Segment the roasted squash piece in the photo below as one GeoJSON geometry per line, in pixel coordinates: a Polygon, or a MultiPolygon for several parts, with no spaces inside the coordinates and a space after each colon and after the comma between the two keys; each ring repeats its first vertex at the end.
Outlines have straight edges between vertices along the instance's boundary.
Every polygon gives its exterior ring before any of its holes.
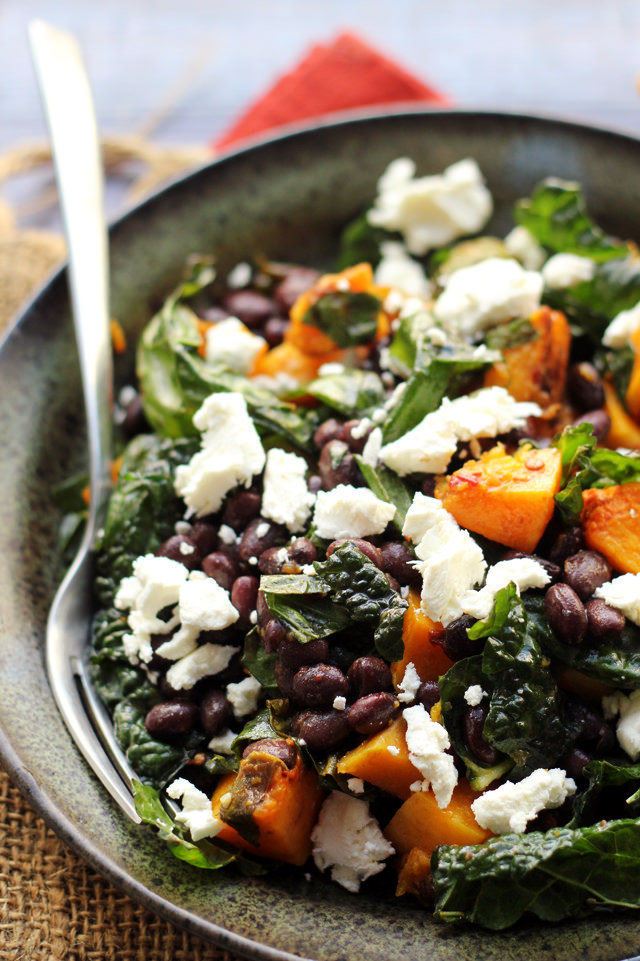
{"type": "Polygon", "coordinates": [[[405,739],[406,721],[401,717],[394,720],[387,728],[368,738],[341,758],[337,766],[338,772],[360,778],[402,799],[407,799],[411,795],[410,785],[416,781],[422,780],[422,775],[409,759],[409,754],[405,739]]]}
{"type": "Polygon", "coordinates": [[[631,336],[630,341],[635,353],[634,362],[630,379],[625,395],[625,405],[631,416],[636,420],[640,420],[640,326],[631,336]]]}
{"type": "Polygon", "coordinates": [[[612,448],[622,447],[632,449],[640,449],[640,425],[625,410],[623,405],[617,395],[615,388],[611,382],[605,380],[603,383],[605,392],[605,409],[611,419],[611,427],[605,441],[607,447],[612,448]]]}
{"type": "Polygon", "coordinates": [[[640,573],[640,483],[634,482],[601,489],[589,489],[583,492],[583,507],[581,519],[586,544],[589,549],[602,553],[619,573],[640,573]]]}
{"type": "Polygon", "coordinates": [[[394,685],[397,689],[403,678],[407,665],[412,661],[421,681],[436,680],[452,666],[453,662],[446,654],[441,646],[433,640],[442,630],[442,625],[430,619],[421,608],[420,592],[411,590],[407,599],[409,605],[404,617],[403,630],[404,653],[402,660],[391,663],[391,672],[394,685]]]}
{"type": "Polygon", "coordinates": [[[436,492],[445,507],[462,527],[509,547],[528,553],[533,552],[553,515],[555,494],[560,490],[562,468],[560,451],[555,448],[535,449],[525,446],[512,455],[507,454],[499,443],[476,460],[471,460],[445,480],[436,492]]]}
{"type": "Polygon", "coordinates": [[[277,859],[296,865],[303,865],[311,853],[311,832],[315,824],[325,792],[320,788],[316,774],[306,766],[299,755],[293,768],[289,768],[283,760],[261,750],[255,750],[242,760],[237,776],[232,774],[222,778],[212,798],[212,813],[226,823],[218,837],[258,856],[277,859]],[[255,844],[247,838],[256,834],[255,844]]]}
{"type": "Polygon", "coordinates": [[[398,871],[398,881],[396,889],[396,896],[411,894],[419,899],[423,898],[427,892],[427,887],[431,872],[430,867],[430,856],[419,848],[415,847],[399,858],[398,871]]]}
{"type": "Polygon", "coordinates": [[[470,805],[479,794],[472,791],[467,780],[461,780],[455,787],[451,801],[446,808],[440,808],[432,791],[419,791],[411,794],[398,810],[385,829],[384,834],[400,854],[408,852],[417,847],[430,858],[437,845],[468,845],[481,843],[493,835],[479,826],[470,805]]]}
{"type": "Polygon", "coordinates": [[[568,321],[562,312],[543,306],[528,319],[537,332],[536,338],[523,344],[502,350],[503,357],[485,373],[484,386],[502,386],[518,401],[529,401],[537,403],[544,409],[563,400],[569,356],[571,337],[568,321]]]}

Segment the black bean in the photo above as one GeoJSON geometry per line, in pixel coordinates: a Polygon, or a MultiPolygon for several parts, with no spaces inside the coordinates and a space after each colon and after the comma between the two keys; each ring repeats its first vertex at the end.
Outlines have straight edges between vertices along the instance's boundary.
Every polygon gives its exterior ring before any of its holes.
{"type": "Polygon", "coordinates": [[[618,610],[610,606],[603,599],[591,599],[585,606],[588,623],[588,634],[597,642],[614,639],[619,636],[624,628],[626,621],[624,614],[618,610]]]}
{"type": "Polygon", "coordinates": [[[415,559],[415,555],[408,545],[395,541],[390,541],[382,544],[380,550],[382,557],[382,570],[386,573],[391,574],[401,585],[420,586],[422,581],[421,575],[411,563],[415,559]]]}
{"type": "Polygon", "coordinates": [[[379,732],[387,726],[398,706],[398,701],[395,695],[388,692],[379,692],[365,695],[352,704],[348,712],[348,723],[352,729],[363,735],[369,735],[379,732]]]}
{"type": "Polygon", "coordinates": [[[402,589],[401,585],[398,580],[390,574],[386,572],[386,577],[389,583],[390,588],[397,593],[400,593],[402,589]]]}
{"type": "Polygon", "coordinates": [[[150,426],[145,415],[141,396],[137,393],[127,405],[124,417],[120,426],[125,434],[129,439],[141,433],[149,432],[150,426]]]}
{"type": "Polygon", "coordinates": [[[567,557],[576,553],[584,548],[584,538],[582,529],[579,525],[565,529],[555,540],[549,552],[549,559],[557,565],[562,566],[567,557]]]}
{"type": "Polygon", "coordinates": [[[421,486],[421,490],[424,495],[429,497],[433,497],[435,492],[436,484],[436,479],[434,475],[428,475],[423,481],[421,486]]]}
{"type": "Polygon", "coordinates": [[[615,746],[616,740],[614,732],[604,718],[601,712],[596,708],[577,701],[569,700],[566,706],[566,715],[570,726],[577,730],[577,741],[583,746],[587,746],[595,755],[600,756],[610,753],[615,746]]]}
{"type": "Polygon", "coordinates": [[[295,715],[292,721],[292,732],[295,737],[302,739],[311,752],[326,753],[347,737],[351,730],[347,718],[345,711],[330,710],[319,712],[308,710],[295,715]]]}
{"type": "Polygon", "coordinates": [[[284,698],[292,698],[293,694],[292,683],[296,670],[278,661],[274,667],[274,674],[277,685],[284,698]]]}
{"type": "Polygon", "coordinates": [[[271,347],[279,346],[283,341],[287,330],[289,326],[289,322],[285,319],[280,317],[271,317],[266,322],[262,331],[262,335],[271,347]]]}
{"type": "Polygon", "coordinates": [[[536,561],[550,576],[550,584],[555,583],[562,579],[562,570],[560,566],[545,558],[534,554],[528,554],[524,552],[513,550],[509,550],[503,554],[501,560],[508,560],[526,558],[536,561]]]}
{"type": "Polygon", "coordinates": [[[585,609],[579,597],[572,587],[565,583],[560,583],[550,586],[545,594],[545,607],[548,623],[557,638],[565,644],[574,645],[580,644],[585,637],[587,626],[587,617],[585,609]]]}
{"type": "Polygon", "coordinates": [[[323,483],[322,478],[318,475],[312,475],[308,478],[307,485],[309,490],[312,494],[316,494],[323,489],[323,483]]]}
{"type": "Polygon", "coordinates": [[[580,780],[584,779],[584,769],[588,763],[594,758],[580,747],[575,747],[563,758],[563,766],[567,774],[575,780],[580,780]]]}
{"type": "Polygon", "coordinates": [[[611,579],[612,568],[608,561],[599,552],[582,550],[566,559],[564,563],[564,580],[577,593],[581,600],[585,601],[592,596],[597,588],[611,579]]]}
{"type": "Polygon", "coordinates": [[[434,680],[429,680],[421,683],[416,694],[416,701],[424,706],[425,710],[429,712],[432,708],[440,699],[440,691],[438,681],[434,680]]]}
{"type": "Polygon", "coordinates": [[[229,592],[239,575],[239,569],[237,564],[229,555],[219,551],[214,551],[202,559],[202,569],[208,576],[212,578],[222,587],[229,592]]]}
{"type": "Polygon", "coordinates": [[[267,754],[282,760],[289,769],[293,769],[296,765],[299,754],[293,741],[286,738],[269,738],[249,743],[244,749],[242,755],[243,759],[249,756],[251,753],[258,752],[267,754]]]}
{"type": "Polygon", "coordinates": [[[181,563],[190,571],[197,569],[200,565],[201,559],[201,555],[194,542],[188,536],[176,534],[172,536],[159,547],[156,552],[156,556],[162,556],[181,563]]]}
{"type": "Polygon", "coordinates": [[[372,428],[369,428],[365,431],[361,433],[359,420],[351,420],[344,423],[344,441],[351,452],[361,454],[366,444],[368,437],[371,432],[372,428]]]}
{"type": "Polygon", "coordinates": [[[230,527],[237,532],[242,532],[248,523],[259,515],[261,503],[261,495],[252,491],[239,491],[230,497],[224,508],[222,518],[222,522],[230,527]]]}
{"type": "Polygon", "coordinates": [[[354,457],[344,442],[339,440],[331,440],[323,446],[318,461],[318,469],[325,490],[331,490],[341,484],[350,485],[356,485],[360,476],[360,472],[354,457]]]}
{"type": "Polygon", "coordinates": [[[310,268],[300,267],[292,267],[284,278],[277,286],[274,293],[275,298],[279,306],[284,313],[288,313],[300,295],[306,291],[315,283],[319,276],[318,272],[310,268]]]}
{"type": "Polygon", "coordinates": [[[215,736],[227,727],[232,717],[232,707],[224,692],[219,689],[214,689],[207,692],[200,703],[199,710],[200,724],[208,738],[215,736]]]}
{"type": "Polygon", "coordinates": [[[262,632],[263,645],[267,653],[272,653],[278,650],[281,642],[288,635],[283,623],[273,616],[266,624],[262,632]]]}
{"type": "Polygon", "coordinates": [[[329,646],[326,638],[319,638],[304,644],[289,636],[287,636],[281,640],[278,649],[279,662],[295,671],[304,666],[327,662],[329,654],[329,646]]]}
{"type": "Polygon", "coordinates": [[[442,632],[433,635],[432,640],[442,646],[449,659],[456,661],[478,653],[480,649],[479,642],[468,639],[467,630],[476,622],[470,615],[462,615],[449,624],[442,632]]]}
{"type": "Polygon", "coordinates": [[[229,292],[222,299],[223,308],[231,315],[238,318],[249,328],[255,328],[260,326],[272,316],[277,310],[275,303],[269,298],[259,292],[249,289],[242,289],[229,292]]]}
{"type": "Polygon", "coordinates": [[[202,309],[198,309],[197,315],[210,323],[218,323],[228,318],[230,313],[218,305],[214,305],[202,309]]]}
{"type": "Polygon", "coordinates": [[[259,554],[258,561],[258,570],[263,574],[278,574],[282,573],[284,565],[287,561],[281,558],[282,547],[271,547],[259,554]]]}
{"type": "Polygon", "coordinates": [[[256,609],[257,598],[259,583],[258,578],[248,575],[244,575],[237,578],[233,584],[231,590],[231,602],[238,612],[239,616],[236,626],[241,629],[246,630],[251,626],[250,614],[256,609]]]}
{"type": "Polygon", "coordinates": [[[218,542],[217,528],[212,524],[202,521],[196,521],[192,526],[188,534],[189,538],[197,547],[202,558],[216,550],[218,542]]]}
{"type": "Polygon", "coordinates": [[[320,663],[318,664],[301,667],[296,673],[293,679],[292,686],[293,698],[300,704],[309,708],[322,708],[331,706],[337,696],[347,697],[349,693],[349,684],[345,676],[336,666],[320,663]]]}
{"type": "Polygon", "coordinates": [[[145,718],[145,726],[150,735],[160,740],[170,740],[185,734],[192,730],[198,719],[198,706],[192,702],[181,700],[160,702],[150,709],[145,718]]]}
{"type": "Polygon", "coordinates": [[[579,426],[580,424],[587,423],[591,424],[593,428],[593,433],[599,443],[603,443],[606,439],[611,429],[611,418],[607,411],[603,409],[597,409],[586,412],[575,419],[574,426],[579,426]]]}
{"type": "Polygon", "coordinates": [[[567,388],[570,399],[577,409],[583,411],[591,411],[603,407],[605,402],[605,395],[603,383],[595,367],[590,362],[580,362],[571,365],[568,371],[567,380],[567,388]]]}
{"type": "Polygon", "coordinates": [[[286,537],[283,527],[258,517],[248,523],[241,537],[238,554],[241,560],[248,562],[253,558],[257,560],[264,551],[271,547],[275,546],[277,542],[283,543],[286,537]]]}
{"type": "Polygon", "coordinates": [[[317,559],[317,548],[307,537],[298,537],[293,540],[287,549],[290,559],[300,565],[304,565],[312,563],[317,559]]]}
{"type": "Polygon", "coordinates": [[[316,429],[313,439],[315,445],[320,451],[330,440],[344,440],[344,428],[342,423],[333,417],[325,421],[316,429]]]}
{"type": "Polygon", "coordinates": [[[357,658],[350,666],[347,672],[347,676],[353,696],[357,698],[370,694],[386,690],[391,686],[391,672],[388,664],[380,657],[368,655],[357,658]]]}
{"type": "Polygon", "coordinates": [[[464,730],[466,742],[473,755],[487,765],[495,764],[498,758],[498,752],[485,738],[483,730],[488,708],[482,706],[468,707],[464,717],[464,730]]]}
{"type": "Polygon", "coordinates": [[[357,538],[340,538],[330,543],[327,549],[327,556],[329,556],[341,545],[347,543],[351,543],[358,549],[381,570],[383,562],[381,550],[365,539],[357,538]]]}

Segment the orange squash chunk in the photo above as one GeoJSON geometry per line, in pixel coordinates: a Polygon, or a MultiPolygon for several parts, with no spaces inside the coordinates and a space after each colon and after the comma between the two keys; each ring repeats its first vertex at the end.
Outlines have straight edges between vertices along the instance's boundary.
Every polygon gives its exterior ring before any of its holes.
{"type": "Polygon", "coordinates": [[[635,352],[634,362],[631,375],[625,396],[625,405],[632,417],[636,420],[640,420],[640,327],[631,335],[630,340],[635,352]]]}
{"type": "Polygon", "coordinates": [[[617,571],[623,573],[640,573],[640,483],[634,482],[601,489],[590,489],[583,492],[583,508],[581,519],[586,544],[589,549],[602,553],[617,571]]]}
{"type": "Polygon", "coordinates": [[[245,811],[249,811],[259,831],[259,843],[254,845],[241,836],[232,824],[227,824],[217,836],[223,840],[260,857],[273,858],[297,865],[303,865],[310,855],[312,846],[310,836],[326,793],[320,787],[315,772],[307,768],[300,756],[293,769],[289,769],[283,761],[261,751],[255,751],[242,761],[237,777],[232,774],[222,778],[212,798],[213,815],[224,820],[230,810],[237,809],[239,799],[245,811]],[[262,763],[266,776],[263,784],[258,768],[262,763]]]}
{"type": "Polygon", "coordinates": [[[604,380],[605,400],[605,408],[611,419],[611,427],[605,441],[607,447],[612,448],[623,447],[631,449],[640,449],[640,426],[625,410],[618,396],[612,383],[604,380]]]}
{"type": "Polygon", "coordinates": [[[502,350],[503,357],[486,372],[484,379],[485,386],[502,386],[518,401],[530,401],[538,403],[543,409],[562,401],[564,392],[571,340],[570,328],[564,313],[542,305],[528,320],[538,333],[536,338],[523,344],[502,350]]]}
{"type": "Polygon", "coordinates": [[[446,808],[440,809],[432,791],[412,793],[399,809],[387,826],[383,833],[401,855],[417,847],[431,857],[437,845],[469,845],[481,843],[493,835],[479,826],[471,809],[471,804],[479,795],[471,789],[467,781],[462,779],[455,787],[451,801],[446,808]]]}
{"type": "Polygon", "coordinates": [[[420,897],[424,888],[424,883],[430,874],[430,856],[415,846],[400,858],[398,866],[398,881],[396,889],[396,896],[411,894],[420,897]]]}
{"type": "Polygon", "coordinates": [[[287,373],[301,384],[307,383],[317,377],[319,368],[325,363],[341,361],[344,357],[344,351],[332,345],[330,354],[316,355],[305,353],[293,343],[285,342],[258,356],[250,376],[263,375],[274,377],[281,372],[287,373]]]}
{"type": "Polygon", "coordinates": [[[422,775],[409,759],[409,754],[405,739],[406,723],[400,716],[381,732],[373,735],[343,756],[339,761],[337,767],[339,773],[361,778],[366,781],[404,800],[411,795],[410,785],[418,780],[422,780],[422,775]]]}
{"type": "Polygon", "coordinates": [[[554,448],[536,450],[530,447],[523,447],[513,455],[506,454],[502,445],[498,444],[475,461],[469,461],[460,469],[451,475],[437,492],[445,507],[462,527],[509,547],[529,553],[533,552],[553,515],[555,494],[559,491],[562,471],[560,451],[554,448]]]}
{"type": "Polygon", "coordinates": [[[442,630],[442,625],[430,619],[420,607],[420,593],[411,589],[408,598],[409,605],[404,617],[403,628],[404,653],[402,660],[391,663],[392,680],[396,689],[403,678],[407,665],[412,661],[421,681],[436,680],[452,666],[453,662],[446,654],[441,646],[433,640],[442,630]]]}

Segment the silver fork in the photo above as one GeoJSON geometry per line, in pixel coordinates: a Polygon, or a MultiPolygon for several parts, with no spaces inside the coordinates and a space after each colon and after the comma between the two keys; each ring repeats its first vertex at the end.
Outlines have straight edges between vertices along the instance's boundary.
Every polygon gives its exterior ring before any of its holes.
{"type": "Polygon", "coordinates": [[[135,823],[141,822],[131,797],[134,772],[115,739],[109,715],[91,686],[88,665],[94,542],[105,515],[110,482],[111,422],[113,387],[108,298],[108,238],[105,220],[102,161],[92,96],[80,49],[75,37],[44,22],[36,20],[28,25],[31,50],[50,136],[68,251],[68,278],[82,380],[88,436],[90,496],[89,515],[80,549],[56,594],[48,620],[46,632],[46,667],[54,698],[73,739],[97,776],[126,815],[135,823]]]}

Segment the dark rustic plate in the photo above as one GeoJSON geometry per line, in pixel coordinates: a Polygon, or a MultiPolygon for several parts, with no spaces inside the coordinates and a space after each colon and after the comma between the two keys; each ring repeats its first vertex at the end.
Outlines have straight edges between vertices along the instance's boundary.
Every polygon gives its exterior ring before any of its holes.
{"type": "MultiPolygon", "coordinates": [[[[639,953],[640,915],[600,915],[596,919],[550,926],[528,924],[502,935],[438,924],[409,900],[381,899],[375,892],[353,897],[337,886],[286,875],[246,880],[229,873],[200,872],[173,859],[147,828],[134,828],[123,818],[80,757],[55,708],[43,666],[43,635],[48,606],[63,571],[54,546],[59,518],[51,502],[51,489],[83,463],[84,439],[82,404],[65,280],[59,273],[38,295],[9,334],[0,354],[0,559],[0,755],[14,780],[55,831],[99,871],[149,908],[190,931],[253,958],[284,958],[439,961],[563,958],[617,961],[639,953]]],[[[112,229],[112,309],[133,341],[161,295],[176,281],[189,253],[215,251],[222,269],[260,251],[274,258],[330,265],[341,226],[372,198],[377,178],[390,160],[402,154],[414,157],[421,172],[435,172],[463,156],[477,158],[498,205],[493,230],[507,229],[511,204],[547,174],[578,180],[585,186],[591,212],[606,228],[640,241],[640,142],[624,136],[557,121],[486,113],[408,111],[389,115],[358,117],[290,134],[220,160],[163,191],[121,220],[112,229]]],[[[117,371],[120,384],[131,379],[131,349],[117,371]]]]}

